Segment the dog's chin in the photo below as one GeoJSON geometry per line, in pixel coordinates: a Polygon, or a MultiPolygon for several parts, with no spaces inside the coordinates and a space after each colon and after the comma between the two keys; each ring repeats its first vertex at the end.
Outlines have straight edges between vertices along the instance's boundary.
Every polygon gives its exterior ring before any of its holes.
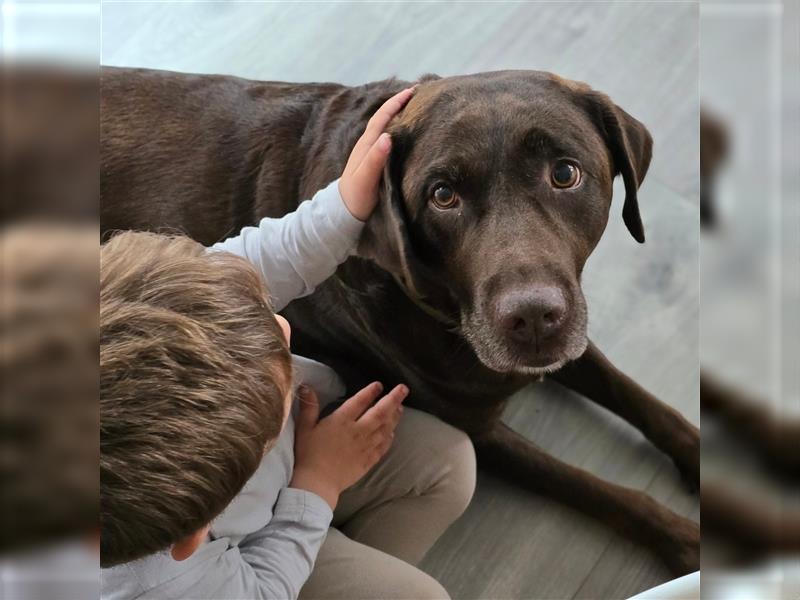
{"type": "Polygon", "coordinates": [[[485,367],[500,373],[522,375],[534,378],[541,377],[559,370],[565,365],[581,356],[585,351],[588,345],[588,339],[586,335],[571,335],[569,340],[557,351],[545,355],[529,356],[522,355],[507,347],[503,341],[495,339],[486,340],[481,343],[470,336],[467,336],[478,358],[485,367]]]}
{"type": "Polygon", "coordinates": [[[523,365],[513,368],[510,372],[512,373],[534,377],[542,377],[550,373],[557,371],[572,359],[566,358],[561,358],[551,363],[541,366],[531,366],[523,365]]]}

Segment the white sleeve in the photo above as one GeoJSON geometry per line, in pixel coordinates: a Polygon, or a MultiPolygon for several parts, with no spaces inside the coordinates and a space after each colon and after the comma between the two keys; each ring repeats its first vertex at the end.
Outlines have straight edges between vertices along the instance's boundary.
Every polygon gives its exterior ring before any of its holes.
{"type": "Polygon", "coordinates": [[[319,192],[310,200],[304,201],[295,211],[280,218],[263,218],[257,227],[245,227],[238,235],[212,246],[212,250],[227,251],[243,257],[255,265],[265,279],[276,311],[281,310],[292,300],[309,294],[321,283],[335,272],[337,266],[343,262],[355,247],[364,225],[349,212],[340,195],[337,179],[319,192]]]}

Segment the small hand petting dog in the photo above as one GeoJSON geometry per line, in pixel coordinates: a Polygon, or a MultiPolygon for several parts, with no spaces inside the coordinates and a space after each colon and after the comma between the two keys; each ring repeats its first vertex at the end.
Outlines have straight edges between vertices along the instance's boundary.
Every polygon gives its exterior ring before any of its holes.
{"type": "Polygon", "coordinates": [[[339,190],[345,205],[353,216],[361,221],[366,221],[374,210],[378,200],[378,188],[383,170],[391,148],[391,138],[384,130],[390,121],[405,105],[414,93],[416,86],[412,86],[391,97],[371,118],[367,124],[365,132],[359,139],[351,152],[339,183],[339,190]]]}
{"type": "Polygon", "coordinates": [[[323,591],[344,596],[446,598],[443,587],[413,566],[468,504],[475,484],[475,453],[467,435],[429,415],[401,407],[410,389],[398,384],[380,399],[384,386],[373,381],[322,420],[316,392],[305,384],[295,388],[288,321],[275,313],[293,299],[308,294],[335,271],[357,244],[363,225],[376,206],[380,180],[392,143],[384,129],[415,92],[411,87],[393,96],[375,113],[352,152],[341,177],[282,219],[268,218],[209,249],[186,237],[127,231],[114,236],[101,249],[101,555],[103,598],[274,598],[319,597],[323,591]],[[432,440],[422,448],[418,439],[432,440]]]}

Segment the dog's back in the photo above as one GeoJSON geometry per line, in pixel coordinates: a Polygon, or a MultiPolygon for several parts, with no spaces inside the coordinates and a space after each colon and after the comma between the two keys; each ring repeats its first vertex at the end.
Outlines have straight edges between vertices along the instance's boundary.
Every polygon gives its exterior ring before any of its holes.
{"type": "Polygon", "coordinates": [[[310,141],[305,134],[323,100],[346,88],[335,84],[293,84],[251,81],[228,76],[191,75],[159,71],[105,67],[101,75],[101,232],[105,235],[118,229],[141,229],[184,233],[205,244],[213,243],[266,216],[278,216],[295,208],[310,141]]]}

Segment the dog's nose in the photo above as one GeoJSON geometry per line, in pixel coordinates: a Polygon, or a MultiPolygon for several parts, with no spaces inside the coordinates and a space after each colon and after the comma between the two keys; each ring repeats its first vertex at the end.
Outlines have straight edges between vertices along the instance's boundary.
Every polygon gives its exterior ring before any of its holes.
{"type": "Polygon", "coordinates": [[[563,293],[560,288],[552,286],[536,286],[523,290],[515,291],[505,295],[501,300],[498,309],[501,326],[508,338],[518,343],[529,343],[536,340],[537,345],[548,338],[552,337],[561,329],[567,314],[567,304],[563,293]]]}

